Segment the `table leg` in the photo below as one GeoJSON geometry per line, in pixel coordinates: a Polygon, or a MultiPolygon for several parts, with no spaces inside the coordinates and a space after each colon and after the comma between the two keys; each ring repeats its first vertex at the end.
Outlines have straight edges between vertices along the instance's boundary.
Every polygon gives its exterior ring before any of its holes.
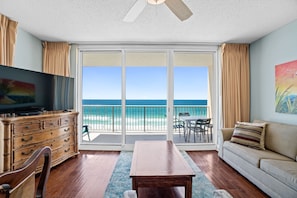
{"type": "Polygon", "coordinates": [[[191,132],[189,128],[188,129],[188,125],[190,125],[190,121],[186,121],[187,123],[186,127],[187,133],[188,138],[187,136],[187,142],[190,142],[191,132]]]}
{"type": "Polygon", "coordinates": [[[191,181],[187,181],[186,185],[185,186],[185,198],[192,198],[192,178],[188,179],[191,181]]]}
{"type": "Polygon", "coordinates": [[[138,194],[138,182],[137,184],[136,179],[132,178],[132,190],[136,190],[136,194],[138,194]]]}

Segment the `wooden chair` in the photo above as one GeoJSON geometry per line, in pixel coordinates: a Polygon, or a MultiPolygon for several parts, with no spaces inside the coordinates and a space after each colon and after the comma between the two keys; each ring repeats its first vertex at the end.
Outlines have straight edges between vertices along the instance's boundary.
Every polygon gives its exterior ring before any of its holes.
{"type": "Polygon", "coordinates": [[[51,151],[50,147],[44,147],[35,151],[28,160],[24,163],[22,167],[16,170],[11,171],[0,174],[0,198],[32,198],[34,197],[45,198],[46,186],[50,171],[51,159],[51,151]],[[40,173],[38,186],[36,190],[35,183],[35,176],[36,172],[35,171],[41,157],[44,157],[42,172],[40,173]]]}

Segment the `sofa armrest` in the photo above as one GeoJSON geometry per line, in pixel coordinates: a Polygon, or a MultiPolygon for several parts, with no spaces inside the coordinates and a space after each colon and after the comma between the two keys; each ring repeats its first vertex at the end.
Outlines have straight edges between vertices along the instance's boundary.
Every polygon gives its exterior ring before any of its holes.
{"type": "Polygon", "coordinates": [[[218,154],[220,158],[223,158],[223,145],[224,141],[226,141],[231,140],[231,139],[233,132],[234,128],[221,128],[223,129],[219,130],[218,141],[218,154]]]}
{"type": "Polygon", "coordinates": [[[222,137],[223,142],[224,141],[231,140],[231,138],[233,134],[234,128],[222,128],[221,131],[222,135],[221,133],[222,137]]]}

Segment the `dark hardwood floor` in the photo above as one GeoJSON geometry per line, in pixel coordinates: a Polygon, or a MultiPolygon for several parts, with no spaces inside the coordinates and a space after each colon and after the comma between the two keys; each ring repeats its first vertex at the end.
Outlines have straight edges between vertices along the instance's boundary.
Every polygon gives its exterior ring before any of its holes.
{"type": "MultiPolygon", "coordinates": [[[[48,198],[101,198],[103,196],[119,154],[119,152],[113,151],[80,151],[80,155],[68,160],[54,168],[52,168],[47,185],[47,190],[46,194],[48,198]]],[[[206,177],[211,181],[216,188],[222,189],[226,189],[234,198],[239,197],[260,197],[269,197],[243,177],[219,158],[216,151],[192,151],[188,153],[201,170],[205,173],[206,177]]]]}
{"type": "Polygon", "coordinates": [[[228,191],[234,198],[245,198],[249,197],[262,198],[270,197],[263,192],[250,182],[242,176],[234,169],[218,157],[217,151],[192,151],[188,153],[189,155],[197,165],[204,173],[206,176],[212,183],[216,188],[220,189],[224,189],[228,191]]]}

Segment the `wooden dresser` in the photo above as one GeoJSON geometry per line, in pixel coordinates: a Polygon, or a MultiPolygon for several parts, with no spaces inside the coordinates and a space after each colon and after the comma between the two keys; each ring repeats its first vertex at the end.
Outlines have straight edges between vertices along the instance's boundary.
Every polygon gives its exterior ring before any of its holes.
{"type": "MultiPolygon", "coordinates": [[[[3,149],[3,158],[1,155],[1,161],[3,169],[3,172],[17,169],[29,158],[34,151],[43,146],[50,146],[52,150],[52,158],[51,167],[58,165],[67,159],[78,154],[77,127],[77,112],[48,112],[40,115],[32,116],[22,116],[6,118],[0,118],[2,127],[0,127],[3,139],[2,141],[1,149],[3,149]]],[[[41,167],[39,165],[37,172],[41,171],[41,167]]]]}

